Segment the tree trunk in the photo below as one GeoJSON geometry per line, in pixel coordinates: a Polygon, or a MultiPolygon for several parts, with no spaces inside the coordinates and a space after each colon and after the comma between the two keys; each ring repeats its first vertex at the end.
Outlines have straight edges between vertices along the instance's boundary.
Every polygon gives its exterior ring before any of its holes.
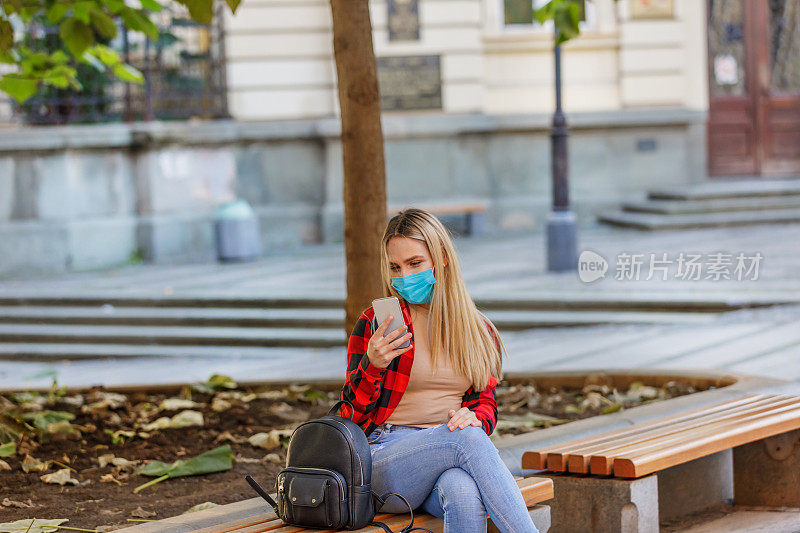
{"type": "Polygon", "coordinates": [[[334,52],[337,74],[342,130],[341,134],[344,172],[344,237],[346,265],[345,331],[350,334],[360,313],[371,304],[372,299],[383,296],[380,270],[379,244],[387,221],[386,200],[385,165],[380,114],[380,98],[368,0],[331,0],[334,52]]]}

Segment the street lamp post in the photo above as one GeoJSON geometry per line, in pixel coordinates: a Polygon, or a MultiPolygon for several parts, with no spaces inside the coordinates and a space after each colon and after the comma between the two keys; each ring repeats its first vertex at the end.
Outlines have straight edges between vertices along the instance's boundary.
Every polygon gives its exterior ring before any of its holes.
{"type": "Polygon", "coordinates": [[[547,255],[548,271],[562,271],[575,270],[577,265],[576,234],[576,216],[569,208],[568,191],[568,164],[567,149],[568,131],[566,119],[562,109],[561,74],[561,45],[554,46],[556,108],[553,116],[551,136],[552,178],[552,209],[547,218],[547,255]]]}

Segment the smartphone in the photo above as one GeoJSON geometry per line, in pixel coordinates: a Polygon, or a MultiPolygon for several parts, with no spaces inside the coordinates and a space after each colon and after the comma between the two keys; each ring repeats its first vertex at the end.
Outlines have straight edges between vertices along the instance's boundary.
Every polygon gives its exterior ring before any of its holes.
{"type": "MultiPolygon", "coordinates": [[[[403,317],[401,308],[397,297],[391,296],[392,297],[379,298],[372,301],[373,311],[374,309],[375,319],[377,323],[373,331],[382,324],[390,314],[393,315],[393,319],[387,328],[383,336],[387,337],[394,331],[404,326],[405,324],[403,317]]],[[[397,348],[408,348],[411,344],[410,338],[397,348]]],[[[395,340],[399,335],[391,335],[390,340],[395,340]]]]}

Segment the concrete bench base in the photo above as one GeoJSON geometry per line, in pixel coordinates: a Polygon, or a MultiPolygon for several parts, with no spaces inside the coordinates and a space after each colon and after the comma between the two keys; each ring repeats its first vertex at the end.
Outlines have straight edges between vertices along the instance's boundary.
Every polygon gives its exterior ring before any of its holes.
{"type": "Polygon", "coordinates": [[[628,479],[564,473],[536,473],[536,477],[548,477],[553,480],[555,496],[550,502],[553,524],[551,533],[579,531],[590,533],[658,533],[660,524],[731,504],[782,507],[800,507],[800,497],[796,488],[800,485],[800,432],[792,432],[710,455],[637,479],[628,479]]]}
{"type": "Polygon", "coordinates": [[[593,477],[573,474],[547,473],[537,473],[537,477],[548,477],[553,480],[555,496],[550,502],[552,525],[549,533],[573,533],[579,531],[585,533],[659,533],[658,508],[658,487],[656,475],[652,475],[633,480],[593,477]]]}

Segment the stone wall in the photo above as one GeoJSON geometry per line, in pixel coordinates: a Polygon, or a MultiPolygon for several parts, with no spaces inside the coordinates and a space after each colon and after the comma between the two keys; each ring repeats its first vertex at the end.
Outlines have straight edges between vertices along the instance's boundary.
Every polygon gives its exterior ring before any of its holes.
{"type": "MultiPolygon", "coordinates": [[[[342,241],[342,174],[338,119],[331,118],[305,121],[145,123],[0,130],[0,275],[92,269],[124,264],[135,253],[157,264],[214,260],[213,220],[216,207],[237,197],[247,200],[259,215],[264,253],[316,242],[342,241]]],[[[488,232],[541,229],[550,205],[549,115],[422,114],[384,117],[389,204],[459,199],[485,199],[489,203],[488,232]]],[[[593,225],[596,212],[639,197],[648,188],[694,182],[705,178],[705,113],[679,108],[570,114],[570,188],[572,204],[581,226],[593,225]]]]}

